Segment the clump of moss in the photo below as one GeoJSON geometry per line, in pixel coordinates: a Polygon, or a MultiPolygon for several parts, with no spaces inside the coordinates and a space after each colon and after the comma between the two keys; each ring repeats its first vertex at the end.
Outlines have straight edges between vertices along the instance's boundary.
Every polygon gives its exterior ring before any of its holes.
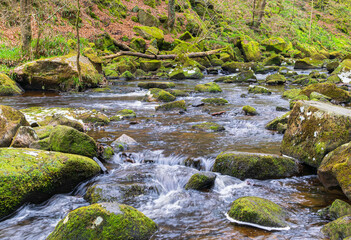
{"type": "Polygon", "coordinates": [[[181,101],[176,101],[164,104],[156,107],[155,110],[158,111],[163,111],[180,110],[186,110],[186,104],[184,100],[179,100],[181,101]]]}
{"type": "Polygon", "coordinates": [[[283,84],[287,81],[286,80],[285,76],[278,73],[270,75],[266,78],[266,84],[271,85],[278,85],[283,84]]]}
{"type": "Polygon", "coordinates": [[[212,173],[213,174],[203,173],[197,173],[193,175],[192,175],[185,186],[186,191],[187,190],[191,189],[198,190],[207,190],[211,189],[214,185],[215,179],[216,179],[216,175],[212,173]]]}
{"type": "Polygon", "coordinates": [[[152,88],[151,90],[150,88],[150,94],[151,94],[153,99],[156,99],[156,101],[171,102],[175,100],[177,98],[170,93],[164,90],[156,88],[152,88]]]}
{"type": "Polygon", "coordinates": [[[245,115],[251,115],[249,116],[258,115],[258,113],[255,108],[252,107],[248,105],[245,106],[241,109],[244,111],[245,115]]]}
{"type": "Polygon", "coordinates": [[[110,120],[113,121],[119,121],[123,119],[135,118],[136,117],[136,113],[133,110],[129,109],[124,109],[119,111],[118,111],[115,116],[111,117],[110,120]]]}
{"type": "Polygon", "coordinates": [[[208,98],[200,100],[205,103],[216,105],[224,105],[228,103],[229,102],[225,99],[221,98],[208,98]]]}
{"type": "Polygon", "coordinates": [[[138,82],[138,87],[146,89],[156,88],[161,89],[174,88],[175,86],[176,85],[172,82],[140,82],[139,84],[138,82]]]}
{"type": "Polygon", "coordinates": [[[249,86],[248,91],[249,93],[258,94],[262,94],[271,95],[272,93],[271,91],[264,87],[260,86],[249,86]]]}
{"type": "Polygon", "coordinates": [[[0,73],[0,96],[8,96],[22,94],[23,92],[23,90],[17,86],[16,82],[11,79],[6,75],[2,73],[0,73]]]}
{"type": "Polygon", "coordinates": [[[193,130],[194,129],[205,131],[211,131],[215,132],[224,131],[225,129],[224,127],[219,124],[211,122],[204,122],[206,123],[197,124],[192,126],[193,130]]]}
{"type": "Polygon", "coordinates": [[[213,82],[209,82],[211,83],[199,84],[195,86],[195,91],[200,92],[209,92],[213,93],[222,92],[222,90],[219,85],[213,82]]]}

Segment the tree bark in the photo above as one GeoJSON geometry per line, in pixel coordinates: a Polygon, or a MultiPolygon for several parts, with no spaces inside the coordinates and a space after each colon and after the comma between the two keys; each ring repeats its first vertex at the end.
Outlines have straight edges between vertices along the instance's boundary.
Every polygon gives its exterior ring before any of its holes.
{"type": "Polygon", "coordinates": [[[258,21],[257,25],[259,26],[261,25],[265,10],[265,9],[267,2],[266,0],[263,0],[261,3],[259,12],[258,21]]]}
{"type": "MultiPolygon", "coordinates": [[[[103,57],[101,58],[104,59],[110,59],[125,55],[132,56],[134,56],[149,59],[165,60],[170,59],[174,59],[178,56],[177,54],[161,55],[151,55],[135,52],[123,51],[119,52],[119,53],[103,57]]],[[[224,50],[225,49],[215,49],[217,50],[213,50],[205,52],[197,52],[185,54],[185,57],[194,58],[201,57],[205,57],[214,54],[216,54],[224,50]]]]}
{"type": "Polygon", "coordinates": [[[31,24],[31,18],[32,14],[31,10],[32,0],[21,0],[20,3],[21,15],[20,20],[21,18],[21,32],[22,46],[22,50],[25,54],[29,54],[30,56],[31,48],[32,33],[31,24]]]}
{"type": "Polygon", "coordinates": [[[175,20],[175,0],[169,0],[168,7],[168,26],[171,30],[172,29],[174,28],[175,20]]]}
{"type": "Polygon", "coordinates": [[[311,39],[312,26],[313,18],[313,12],[314,4],[314,0],[312,0],[311,13],[310,18],[310,22],[309,37],[310,41],[311,39]]]}
{"type": "MultiPolygon", "coordinates": [[[[82,80],[81,70],[80,61],[80,41],[79,28],[80,10],[80,0],[77,0],[77,14],[76,25],[77,43],[77,68],[78,72],[79,84],[82,84],[83,81],[82,80]]],[[[77,90],[79,87],[80,86],[77,86],[77,90]]]]}

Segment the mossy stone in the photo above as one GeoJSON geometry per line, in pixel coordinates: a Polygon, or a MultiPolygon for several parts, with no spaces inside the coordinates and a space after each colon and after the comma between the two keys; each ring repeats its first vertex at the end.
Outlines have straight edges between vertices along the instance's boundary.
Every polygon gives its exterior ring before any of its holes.
{"type": "Polygon", "coordinates": [[[10,148],[0,148],[0,163],[1,167],[0,172],[0,218],[4,217],[12,212],[26,202],[30,202],[39,203],[46,200],[55,193],[59,193],[71,191],[78,183],[92,177],[100,172],[100,168],[96,162],[89,158],[81,156],[54,152],[50,152],[26,148],[24,149],[18,148],[14,149],[10,148]]]}
{"type": "Polygon", "coordinates": [[[229,102],[225,99],[221,98],[204,98],[206,99],[202,99],[201,101],[208,104],[219,105],[224,105],[228,103],[229,102]]]}
{"type": "Polygon", "coordinates": [[[165,89],[170,88],[174,88],[175,86],[176,85],[172,82],[140,82],[139,84],[138,82],[138,87],[146,89],[154,88],[165,89]]]}
{"type": "Polygon", "coordinates": [[[302,90],[301,94],[305,95],[309,97],[313,91],[324,95],[332,99],[334,102],[339,103],[348,103],[351,101],[351,97],[349,92],[342,89],[331,83],[316,83],[318,84],[313,84],[306,87],[302,90]]]}
{"type": "Polygon", "coordinates": [[[151,27],[158,27],[160,25],[160,21],[154,16],[150,13],[147,12],[142,9],[141,8],[138,12],[138,22],[143,25],[151,27]]]}
{"type": "Polygon", "coordinates": [[[258,86],[250,85],[248,89],[248,92],[254,94],[261,94],[270,95],[273,93],[268,89],[264,87],[260,86],[258,86]]]}
{"type": "Polygon", "coordinates": [[[195,91],[198,92],[208,92],[213,93],[222,92],[222,90],[219,85],[213,82],[209,82],[211,83],[199,84],[195,86],[195,91]]]}
{"type": "Polygon", "coordinates": [[[282,62],[283,61],[281,56],[276,54],[271,55],[273,56],[268,57],[263,60],[263,65],[266,66],[280,66],[282,62]]]}
{"type": "Polygon", "coordinates": [[[286,80],[285,76],[278,73],[270,75],[266,78],[266,81],[265,79],[266,84],[271,85],[278,85],[285,84],[287,80],[286,80]]]}
{"type": "Polygon", "coordinates": [[[141,61],[140,64],[141,69],[146,72],[153,71],[154,71],[158,70],[161,66],[161,61],[157,60],[151,60],[149,61],[141,61]]]}
{"type": "Polygon", "coordinates": [[[261,57],[260,46],[258,42],[246,39],[244,39],[241,43],[243,51],[244,54],[247,61],[252,61],[256,62],[260,60],[261,57]]]}
{"type": "Polygon", "coordinates": [[[271,227],[283,228],[288,226],[285,220],[286,214],[282,208],[278,205],[269,200],[257,197],[241,197],[234,201],[232,204],[228,214],[233,219],[244,222],[257,224],[262,226],[271,227]]]}
{"type": "Polygon", "coordinates": [[[246,63],[240,62],[226,62],[226,63],[222,65],[222,69],[231,73],[234,73],[242,71],[255,70],[257,68],[257,64],[253,62],[246,63]]]}
{"type": "Polygon", "coordinates": [[[266,124],[265,128],[269,130],[278,130],[278,124],[284,124],[284,125],[288,123],[289,117],[291,112],[290,111],[286,113],[281,116],[278,117],[274,119],[268,123],[266,124]]]}
{"type": "Polygon", "coordinates": [[[271,37],[273,38],[266,39],[262,41],[261,42],[262,45],[266,47],[266,50],[271,51],[273,51],[277,53],[281,53],[281,52],[289,50],[289,44],[283,39],[279,37],[271,37]]]}
{"type": "Polygon", "coordinates": [[[164,38],[164,34],[162,30],[155,27],[141,26],[134,26],[133,29],[134,31],[144,38],[148,40],[155,39],[156,39],[158,43],[162,43],[164,38]]]}
{"type": "Polygon", "coordinates": [[[190,41],[194,39],[190,32],[187,31],[185,32],[179,36],[179,39],[185,41],[190,41]]]}
{"type": "Polygon", "coordinates": [[[84,207],[79,208],[71,212],[57,224],[54,231],[48,236],[47,240],[82,239],[86,240],[91,239],[100,239],[133,240],[148,240],[157,229],[157,226],[154,222],[139,211],[132,207],[114,202],[109,203],[99,203],[84,207]]]}
{"type": "Polygon", "coordinates": [[[145,51],[146,43],[144,39],[140,38],[133,38],[131,41],[129,46],[135,50],[139,52],[144,53],[145,51]]]}
{"type": "Polygon", "coordinates": [[[217,132],[224,131],[225,129],[224,127],[219,124],[212,122],[207,122],[198,124],[192,126],[192,129],[195,129],[205,131],[217,132]]]}
{"type": "Polygon", "coordinates": [[[157,101],[167,102],[171,102],[175,100],[176,98],[175,96],[168,92],[164,90],[157,88],[151,88],[150,90],[151,98],[156,100],[157,101]]]}
{"type": "Polygon", "coordinates": [[[216,177],[216,175],[212,173],[197,173],[193,175],[192,175],[185,186],[186,191],[187,190],[192,189],[201,191],[202,190],[207,190],[211,189],[214,185],[216,177]]]}
{"type": "Polygon", "coordinates": [[[314,59],[309,57],[306,58],[297,60],[296,60],[294,68],[297,69],[308,69],[321,68],[323,63],[323,61],[314,59]]]}
{"type": "Polygon", "coordinates": [[[119,121],[123,119],[127,119],[134,118],[136,117],[136,113],[133,110],[129,109],[125,109],[118,111],[115,116],[111,117],[110,120],[113,121],[119,121]]]}
{"type": "Polygon", "coordinates": [[[124,72],[120,75],[120,78],[127,80],[130,80],[135,79],[134,73],[133,75],[130,71],[126,71],[124,72]]]}
{"type": "Polygon", "coordinates": [[[168,103],[166,103],[162,105],[156,107],[155,110],[158,111],[164,111],[181,110],[186,110],[186,102],[183,100],[179,100],[181,101],[176,101],[168,103]]]}
{"type": "Polygon", "coordinates": [[[258,115],[258,113],[254,107],[247,105],[243,107],[242,110],[244,111],[245,115],[249,115],[251,116],[258,115]]]}
{"type": "Polygon", "coordinates": [[[179,96],[180,97],[185,97],[189,96],[189,93],[183,90],[175,89],[171,90],[168,91],[173,95],[177,97],[179,96]]]}
{"type": "Polygon", "coordinates": [[[343,144],[351,141],[351,110],[327,103],[312,101],[298,101],[295,104],[288,120],[288,128],[284,136],[281,147],[281,152],[286,155],[291,156],[313,167],[318,167],[321,163],[325,155],[343,144]]]}
{"type": "Polygon", "coordinates": [[[351,215],[346,215],[331,222],[323,226],[321,230],[322,233],[327,237],[332,240],[336,240],[345,239],[351,236],[351,215]]]}
{"type": "Polygon", "coordinates": [[[351,205],[348,203],[339,199],[336,199],[330,206],[325,209],[322,210],[324,210],[323,213],[325,213],[329,219],[335,220],[339,218],[347,215],[351,215],[351,205]]]}
{"type": "Polygon", "coordinates": [[[338,75],[334,74],[332,75],[331,75],[327,78],[325,82],[328,83],[332,83],[337,84],[342,82],[342,81],[338,75]]]}
{"type": "Polygon", "coordinates": [[[53,151],[76,154],[89,157],[95,157],[97,154],[97,147],[94,139],[89,136],[88,135],[68,126],[63,126],[59,125],[54,128],[51,133],[49,138],[50,145],[50,149],[53,151]]]}
{"type": "Polygon", "coordinates": [[[217,156],[215,163],[213,167],[213,171],[232,176],[243,180],[247,178],[258,179],[269,179],[284,178],[293,176],[299,173],[299,166],[297,162],[293,159],[276,155],[264,154],[257,153],[235,152],[224,152],[217,156]]]}
{"type": "Polygon", "coordinates": [[[7,96],[18,95],[23,93],[23,91],[16,83],[16,82],[11,79],[6,75],[2,73],[0,73],[0,96],[7,96]]]}
{"type": "Polygon", "coordinates": [[[37,142],[39,139],[39,138],[34,129],[28,126],[21,126],[14,137],[10,147],[21,148],[39,148],[37,147],[37,142]]]}
{"type": "Polygon", "coordinates": [[[301,91],[303,90],[299,89],[289,89],[291,90],[287,90],[283,92],[282,96],[283,98],[295,100],[300,94],[301,96],[301,91]]]}

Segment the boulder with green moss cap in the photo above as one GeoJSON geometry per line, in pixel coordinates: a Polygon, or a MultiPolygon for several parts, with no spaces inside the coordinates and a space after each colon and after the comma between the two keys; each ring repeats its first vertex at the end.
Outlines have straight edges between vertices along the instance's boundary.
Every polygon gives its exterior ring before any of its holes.
{"type": "Polygon", "coordinates": [[[141,61],[140,64],[141,69],[146,72],[153,71],[154,71],[158,70],[161,66],[161,61],[157,60],[151,60],[149,61],[141,61]]]}
{"type": "Polygon", "coordinates": [[[11,107],[3,105],[0,105],[0,147],[9,147],[18,129],[22,126],[29,126],[29,124],[26,119],[24,115],[19,111],[11,107]]]}
{"type": "Polygon", "coordinates": [[[134,26],[133,29],[138,34],[145,39],[149,40],[154,39],[156,39],[158,44],[162,43],[164,39],[164,34],[162,30],[155,27],[141,26],[134,26]]]}
{"type": "Polygon", "coordinates": [[[243,63],[245,62],[228,62],[222,65],[222,69],[231,73],[234,73],[243,71],[254,70],[257,68],[257,64],[253,62],[243,63]]]}
{"type": "Polygon", "coordinates": [[[261,57],[260,46],[258,42],[251,40],[245,39],[241,41],[241,43],[244,55],[247,61],[252,61],[256,62],[260,60],[261,57]]]}
{"type": "Polygon", "coordinates": [[[284,136],[281,147],[281,152],[286,155],[291,156],[313,167],[319,167],[325,155],[340,146],[351,141],[351,110],[339,106],[321,102],[313,101],[298,101],[294,106],[288,121],[288,128],[284,136]]]}
{"type": "Polygon", "coordinates": [[[82,82],[79,82],[78,75],[76,53],[71,53],[64,56],[41,59],[26,63],[25,64],[14,69],[17,76],[17,80],[25,89],[40,90],[45,90],[66,91],[74,89],[81,89],[97,87],[103,80],[103,77],[98,72],[88,58],[81,56],[80,61],[82,80],[82,82]]]}
{"type": "Polygon", "coordinates": [[[257,197],[250,196],[252,197],[242,197],[237,199],[233,202],[229,211],[228,216],[234,220],[246,223],[251,223],[259,225],[264,227],[285,228],[289,226],[285,220],[286,216],[286,212],[278,205],[269,200],[257,197]]]}
{"type": "Polygon", "coordinates": [[[278,124],[284,124],[284,125],[288,123],[289,117],[291,112],[290,111],[286,113],[281,116],[278,117],[274,119],[267,124],[266,124],[265,128],[269,130],[278,130],[278,124]]]}
{"type": "Polygon", "coordinates": [[[301,94],[305,95],[309,97],[313,91],[324,95],[328,97],[334,102],[339,104],[340,103],[349,103],[351,100],[351,96],[349,92],[338,87],[334,84],[330,83],[316,83],[318,84],[313,84],[306,87],[302,90],[301,94]]]}
{"type": "Polygon", "coordinates": [[[268,57],[263,60],[263,65],[266,66],[280,66],[283,60],[281,56],[276,54],[271,55],[273,56],[268,57]]]}
{"type": "Polygon", "coordinates": [[[321,230],[322,233],[329,239],[333,240],[337,240],[344,239],[342,240],[350,239],[351,235],[351,215],[347,215],[342,217],[341,217],[323,226],[321,230]]]}
{"type": "Polygon", "coordinates": [[[266,81],[265,79],[266,84],[271,85],[280,85],[286,83],[287,80],[286,80],[285,76],[278,73],[270,75],[266,78],[266,81]]]}
{"type": "Polygon", "coordinates": [[[262,41],[261,42],[262,45],[266,47],[266,50],[270,51],[274,51],[277,53],[281,53],[281,52],[289,50],[291,48],[287,42],[283,39],[279,37],[271,37],[273,38],[266,39],[262,41]]]}
{"type": "Polygon", "coordinates": [[[224,131],[225,129],[222,125],[212,122],[206,122],[204,123],[196,124],[192,126],[192,130],[193,129],[204,131],[217,132],[224,131]]]}
{"type": "Polygon", "coordinates": [[[187,190],[192,189],[201,191],[202,190],[207,190],[211,189],[214,185],[216,177],[217,176],[213,173],[208,173],[200,172],[202,173],[197,173],[191,176],[191,178],[190,178],[185,186],[186,191],[187,190]]]}
{"type": "Polygon", "coordinates": [[[309,57],[306,58],[297,60],[294,67],[296,69],[308,69],[321,68],[323,63],[323,61],[314,59],[309,57]]]}
{"type": "Polygon", "coordinates": [[[164,90],[157,88],[152,88],[151,90],[150,88],[147,98],[147,100],[151,102],[155,101],[170,102],[174,101],[176,98],[175,96],[168,92],[164,90]]]}
{"type": "Polygon", "coordinates": [[[165,89],[170,88],[174,88],[175,86],[176,85],[172,82],[140,82],[139,84],[138,82],[138,87],[146,89],[154,88],[165,89]]]}
{"type": "Polygon", "coordinates": [[[336,199],[331,205],[326,208],[322,209],[318,212],[319,214],[320,215],[332,220],[335,220],[339,218],[347,215],[351,215],[351,205],[348,203],[342,200],[338,199],[336,199]]]}
{"type": "Polygon", "coordinates": [[[181,101],[176,101],[163,104],[159,106],[156,106],[155,110],[158,111],[165,111],[182,110],[186,110],[186,102],[183,100],[179,100],[181,101]]]}
{"type": "Polygon", "coordinates": [[[208,92],[213,93],[222,92],[222,90],[219,85],[213,82],[209,82],[211,83],[199,84],[195,86],[195,91],[198,92],[208,92]]]}
{"type": "Polygon", "coordinates": [[[22,94],[24,91],[17,85],[18,84],[6,75],[2,73],[0,73],[0,96],[9,96],[22,94]]]}
{"type": "Polygon", "coordinates": [[[79,208],[71,212],[57,224],[54,231],[48,236],[47,240],[81,239],[114,239],[123,240],[127,239],[132,240],[148,240],[157,231],[157,226],[154,222],[139,211],[132,207],[114,202],[108,203],[99,203],[84,207],[79,208]]]}
{"type": "Polygon", "coordinates": [[[124,109],[119,111],[118,111],[115,116],[111,117],[110,120],[113,121],[119,121],[125,119],[135,118],[136,116],[136,114],[133,110],[129,109],[124,109]]]}
{"type": "Polygon", "coordinates": [[[10,147],[23,148],[39,148],[37,144],[37,142],[39,139],[39,138],[34,129],[28,126],[21,126],[14,137],[10,147]]]}
{"type": "Polygon", "coordinates": [[[264,87],[260,86],[250,85],[248,89],[248,92],[250,93],[257,94],[261,94],[270,95],[273,93],[270,90],[264,87]]]}
{"type": "Polygon", "coordinates": [[[245,115],[249,115],[251,116],[258,115],[258,113],[254,107],[247,105],[243,107],[242,110],[244,111],[245,115]]]}
{"type": "Polygon", "coordinates": [[[234,76],[226,76],[220,77],[214,80],[214,82],[234,83],[243,83],[256,82],[257,80],[257,79],[253,71],[251,70],[247,70],[249,71],[242,71],[238,74],[234,76]]]}
{"type": "Polygon", "coordinates": [[[120,78],[127,80],[130,80],[135,79],[134,73],[133,75],[130,71],[126,70],[128,71],[124,71],[120,76],[120,78]]]}
{"type": "Polygon", "coordinates": [[[208,104],[217,105],[224,105],[228,103],[229,102],[225,99],[221,98],[204,98],[206,99],[202,99],[201,101],[208,104]]]}
{"type": "Polygon", "coordinates": [[[76,155],[30,149],[10,148],[0,148],[0,187],[1,191],[0,200],[0,218],[7,216],[26,202],[40,203],[46,200],[51,196],[57,193],[68,192],[72,190],[78,183],[92,177],[100,172],[100,168],[96,162],[89,158],[76,155]]]}
{"type": "Polygon", "coordinates": [[[284,178],[293,176],[298,174],[299,170],[299,165],[294,159],[277,155],[255,153],[237,152],[224,152],[217,156],[215,163],[213,167],[213,171],[232,176],[243,180],[247,178],[260,179],[269,179],[284,178]]]}

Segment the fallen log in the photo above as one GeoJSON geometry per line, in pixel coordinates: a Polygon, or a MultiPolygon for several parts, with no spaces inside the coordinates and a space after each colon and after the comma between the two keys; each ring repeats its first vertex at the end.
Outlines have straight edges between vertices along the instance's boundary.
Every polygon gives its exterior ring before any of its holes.
{"type": "MultiPolygon", "coordinates": [[[[115,54],[103,57],[100,58],[105,59],[110,59],[125,55],[132,56],[134,56],[149,59],[165,60],[170,59],[174,59],[178,56],[177,54],[159,55],[150,55],[137,52],[125,51],[121,51],[115,54]]],[[[215,49],[217,50],[213,50],[204,52],[197,52],[189,53],[185,54],[185,57],[191,58],[204,57],[214,54],[216,54],[226,49],[215,49]]]]}

